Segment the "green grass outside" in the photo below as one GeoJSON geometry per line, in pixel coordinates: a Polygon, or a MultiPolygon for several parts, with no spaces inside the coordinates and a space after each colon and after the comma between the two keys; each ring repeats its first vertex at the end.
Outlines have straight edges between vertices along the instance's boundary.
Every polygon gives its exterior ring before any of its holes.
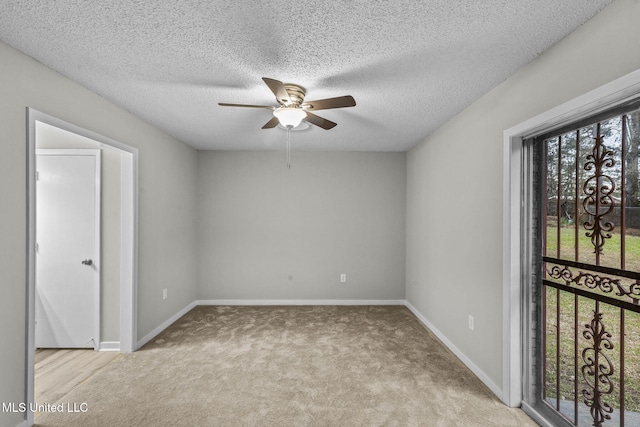
{"type": "MultiPolygon", "coordinates": [[[[586,231],[583,227],[580,227],[578,232],[579,248],[579,255],[577,261],[575,258],[575,228],[572,226],[562,226],[560,236],[560,258],[565,259],[588,263],[595,264],[595,260],[594,247],[590,238],[585,235],[586,231]]],[[[605,240],[605,244],[603,248],[603,253],[600,257],[600,265],[608,267],[621,268],[621,235],[613,232],[611,238],[605,240]]],[[[638,230],[630,230],[635,235],[625,235],[625,265],[623,269],[633,271],[640,271],[640,238],[638,230]]],[[[549,221],[547,229],[547,255],[551,257],[557,257],[557,230],[556,223],[549,221]]]]}
{"type": "MultiPolygon", "coordinates": [[[[546,305],[547,315],[546,331],[547,335],[546,350],[546,397],[556,398],[556,380],[560,375],[560,399],[575,401],[574,387],[575,369],[574,355],[576,343],[575,336],[575,298],[573,294],[547,287],[546,305]],[[558,294],[560,299],[559,339],[560,357],[559,367],[556,359],[558,330],[558,321],[556,315],[558,294]]],[[[625,410],[640,412],[640,314],[625,310],[624,372],[625,378],[625,410]]],[[[603,399],[615,408],[620,408],[620,308],[602,303],[600,305],[606,332],[611,332],[613,348],[602,350],[613,364],[614,371],[611,377],[615,387],[612,393],[603,399]]],[[[577,327],[578,401],[583,402],[582,389],[587,388],[580,368],[585,364],[581,352],[593,345],[593,341],[584,338],[585,325],[591,322],[595,306],[594,301],[587,298],[579,297],[577,327]]],[[[627,235],[625,239],[625,270],[640,271],[640,237],[627,235]]],[[[601,257],[601,265],[620,268],[620,234],[615,234],[605,242],[604,253],[601,257]]],[[[575,231],[573,227],[562,227],[560,236],[561,248],[561,258],[574,260],[575,231]]],[[[579,233],[580,262],[594,263],[593,247],[583,228],[579,233]]],[[[547,254],[553,257],[557,256],[557,229],[554,224],[547,229],[547,254]]],[[[608,364],[603,359],[601,363],[608,364]]],[[[601,385],[601,390],[607,386],[601,385]]]]}

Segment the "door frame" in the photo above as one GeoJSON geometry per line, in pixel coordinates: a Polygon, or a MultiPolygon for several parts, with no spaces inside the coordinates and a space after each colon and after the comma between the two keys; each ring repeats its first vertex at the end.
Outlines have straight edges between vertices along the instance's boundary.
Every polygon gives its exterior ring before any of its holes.
{"type": "MultiPolygon", "coordinates": [[[[36,147],[36,156],[44,155],[81,156],[93,156],[95,161],[94,177],[95,201],[94,199],[95,213],[94,242],[94,254],[93,258],[97,261],[98,269],[97,289],[93,299],[94,311],[94,330],[93,332],[94,350],[100,350],[101,310],[101,275],[100,270],[102,265],[101,258],[101,149],[40,149],[36,147]]],[[[34,298],[37,291],[37,284],[34,282],[34,298]]],[[[34,341],[35,339],[35,329],[34,331],[34,341]]]]}
{"type": "Polygon", "coordinates": [[[512,407],[521,407],[542,425],[549,425],[540,415],[523,401],[526,391],[522,376],[524,372],[523,359],[526,355],[525,349],[527,336],[526,302],[527,271],[530,264],[529,251],[526,246],[528,229],[524,221],[531,212],[530,194],[526,193],[525,186],[529,170],[523,147],[523,140],[534,134],[575,121],[581,117],[590,116],[628,100],[640,93],[640,69],[628,74],[536,116],[504,131],[503,136],[503,383],[503,402],[512,407]]]}
{"type": "MultiPolygon", "coordinates": [[[[27,106],[26,111],[27,139],[27,209],[28,215],[27,238],[27,322],[26,365],[26,393],[25,400],[27,407],[34,402],[35,310],[35,226],[36,214],[35,210],[36,134],[36,121],[42,122],[93,140],[102,146],[119,150],[121,154],[121,217],[120,286],[120,353],[128,353],[137,350],[137,304],[138,268],[138,149],[31,108],[27,106]]],[[[27,425],[34,425],[34,413],[27,410],[27,425]]]]}

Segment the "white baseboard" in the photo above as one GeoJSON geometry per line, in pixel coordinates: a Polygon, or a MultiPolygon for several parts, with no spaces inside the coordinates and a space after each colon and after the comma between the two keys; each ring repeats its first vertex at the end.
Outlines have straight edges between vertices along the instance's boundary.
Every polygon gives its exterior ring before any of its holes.
{"type": "Polygon", "coordinates": [[[147,334],[137,342],[136,350],[139,349],[158,335],[185,314],[196,306],[198,302],[194,301],[189,304],[153,330],[147,334]]]}
{"type": "Polygon", "coordinates": [[[405,305],[405,300],[321,300],[239,300],[235,299],[231,300],[224,299],[222,300],[199,300],[195,301],[195,305],[202,305],[255,306],[280,305],[294,306],[309,305],[405,305]]]}
{"type": "Polygon", "coordinates": [[[104,341],[99,343],[99,351],[107,352],[110,351],[116,352],[120,352],[120,343],[119,341],[115,342],[108,342],[104,341]]]}
{"type": "Polygon", "coordinates": [[[496,385],[492,380],[463,353],[441,332],[432,324],[412,305],[407,301],[405,301],[405,305],[430,331],[434,333],[438,339],[466,365],[502,402],[502,389],[496,385]]]}

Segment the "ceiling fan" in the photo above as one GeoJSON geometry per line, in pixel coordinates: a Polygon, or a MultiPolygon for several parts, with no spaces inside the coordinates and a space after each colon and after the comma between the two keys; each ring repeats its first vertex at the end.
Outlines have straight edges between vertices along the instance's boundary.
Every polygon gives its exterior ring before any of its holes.
{"type": "Polygon", "coordinates": [[[351,95],[312,101],[303,101],[306,94],[305,88],[295,84],[286,84],[274,79],[263,77],[263,80],[275,96],[279,106],[270,106],[224,103],[219,103],[220,106],[254,108],[261,108],[273,110],[273,117],[261,128],[264,129],[274,128],[280,123],[289,130],[296,127],[303,121],[307,122],[324,129],[328,130],[336,126],[336,123],[313,114],[312,111],[349,107],[353,107],[357,104],[351,95]]]}

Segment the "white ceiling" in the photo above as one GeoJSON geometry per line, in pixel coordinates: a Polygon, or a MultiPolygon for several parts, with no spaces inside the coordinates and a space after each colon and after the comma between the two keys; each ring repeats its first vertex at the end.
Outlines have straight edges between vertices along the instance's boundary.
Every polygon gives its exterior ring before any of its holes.
{"type": "Polygon", "coordinates": [[[306,87],[308,101],[350,94],[356,99],[357,107],[322,111],[316,113],[339,124],[329,131],[314,127],[292,134],[292,143],[297,150],[403,151],[411,148],[431,132],[600,11],[611,0],[292,0],[248,1],[190,0],[121,0],[99,1],[67,0],[0,0],[0,39],[126,109],[195,148],[219,150],[256,150],[283,149],[287,133],[282,129],[260,129],[271,118],[271,110],[219,107],[218,102],[276,105],[275,98],[260,77],[268,77],[306,87]]]}

